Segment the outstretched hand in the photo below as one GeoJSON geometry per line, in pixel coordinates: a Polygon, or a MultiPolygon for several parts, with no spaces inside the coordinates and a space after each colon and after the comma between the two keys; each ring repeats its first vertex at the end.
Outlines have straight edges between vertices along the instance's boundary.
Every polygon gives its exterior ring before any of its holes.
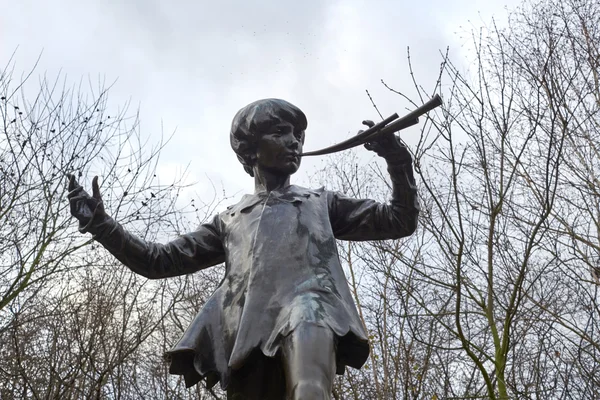
{"type": "MultiPolygon", "coordinates": [[[[411,162],[412,158],[407,148],[395,133],[391,132],[386,134],[378,136],[377,138],[365,144],[364,147],[368,150],[373,151],[378,155],[385,158],[394,158],[396,161],[401,159],[405,161],[411,162]]],[[[366,120],[361,122],[370,128],[376,124],[372,120],[366,120]]],[[[357,133],[362,133],[362,130],[357,133]]]]}
{"type": "Polygon", "coordinates": [[[94,176],[92,183],[92,196],[90,196],[76,180],[74,175],[68,174],[69,181],[68,190],[69,192],[67,196],[70,203],[70,210],[72,215],[79,220],[81,229],[88,230],[86,229],[95,218],[103,219],[106,215],[98,184],[98,177],[94,176]]]}

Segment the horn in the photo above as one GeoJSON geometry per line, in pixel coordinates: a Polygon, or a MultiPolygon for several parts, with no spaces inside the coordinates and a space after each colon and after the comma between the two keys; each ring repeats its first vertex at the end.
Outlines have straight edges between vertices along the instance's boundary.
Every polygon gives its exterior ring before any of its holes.
{"type": "Polygon", "coordinates": [[[436,94],[433,98],[415,110],[401,118],[399,118],[398,114],[394,114],[368,129],[355,136],[337,144],[319,150],[302,153],[301,156],[309,156],[324,155],[352,148],[373,140],[380,136],[405,129],[418,123],[420,116],[443,104],[440,96],[436,94]]]}

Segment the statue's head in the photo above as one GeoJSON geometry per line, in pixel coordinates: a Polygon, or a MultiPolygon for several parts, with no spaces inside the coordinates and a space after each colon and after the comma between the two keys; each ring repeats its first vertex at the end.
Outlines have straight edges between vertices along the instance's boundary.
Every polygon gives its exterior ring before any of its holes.
{"type": "MultiPolygon", "coordinates": [[[[269,151],[269,142],[259,148],[259,141],[265,134],[274,139],[270,148],[274,151],[286,152],[284,145],[289,147],[294,152],[301,153],[304,140],[304,132],[307,126],[307,120],[305,114],[298,108],[285,100],[277,99],[262,99],[254,102],[244,107],[236,113],[233,119],[230,136],[231,145],[247,173],[254,177],[253,168],[257,162],[257,156],[260,156],[259,151],[269,151]],[[291,138],[287,143],[286,137],[291,138]]],[[[272,158],[281,157],[288,157],[291,164],[287,168],[290,174],[298,169],[300,158],[296,158],[296,164],[295,169],[291,163],[293,156],[272,154],[272,158]]]]}

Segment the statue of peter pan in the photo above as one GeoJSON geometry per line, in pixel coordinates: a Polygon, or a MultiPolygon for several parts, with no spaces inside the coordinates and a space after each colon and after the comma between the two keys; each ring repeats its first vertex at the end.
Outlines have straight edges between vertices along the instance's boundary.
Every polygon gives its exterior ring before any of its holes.
{"type": "Polygon", "coordinates": [[[194,231],[180,236],[168,243],[149,243],[129,233],[105,212],[96,176],[92,183],[92,197],[70,175],[69,194],[72,215],[78,219],[80,232],[88,232],[129,269],[150,279],[166,278],[191,273],[224,262],[226,267],[224,279],[173,349],[168,352],[171,374],[183,375],[188,388],[205,379],[208,388],[219,382],[230,400],[330,400],[335,374],[343,374],[346,366],[360,368],[368,358],[369,346],[366,330],[359,316],[347,283],[336,248],[336,239],[356,241],[397,239],[411,235],[416,230],[419,208],[410,152],[392,132],[364,146],[386,160],[392,184],[392,197],[387,205],[370,199],[357,199],[323,189],[309,189],[290,184],[290,176],[299,169],[307,122],[305,114],[297,107],[281,99],[263,99],[245,106],[234,116],[230,137],[231,145],[247,173],[254,178],[256,190],[194,231]]]}

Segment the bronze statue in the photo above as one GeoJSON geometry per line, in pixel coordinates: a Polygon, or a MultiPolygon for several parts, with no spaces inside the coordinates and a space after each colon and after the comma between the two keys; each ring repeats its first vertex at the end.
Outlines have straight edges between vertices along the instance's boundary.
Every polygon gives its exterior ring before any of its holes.
{"type": "MultiPolygon", "coordinates": [[[[255,191],[192,232],[183,235],[166,244],[148,243],[131,234],[105,213],[96,176],[93,181],[93,195],[89,196],[71,175],[69,185],[71,213],[79,220],[81,232],[88,232],[126,266],[135,272],[152,279],[182,275],[225,262],[226,270],[224,279],[173,349],[169,351],[171,374],[182,374],[188,387],[204,379],[209,388],[219,381],[230,399],[266,400],[295,399],[330,399],[335,373],[342,374],[346,366],[361,368],[370,353],[367,334],[356,310],[337,252],[335,239],[360,241],[394,239],[411,235],[416,230],[419,207],[410,154],[392,131],[373,138],[364,146],[386,159],[393,187],[391,201],[386,205],[367,199],[356,199],[323,189],[308,189],[290,184],[290,177],[300,166],[307,119],[302,111],[288,102],[277,99],[266,99],[254,102],[241,109],[233,119],[230,137],[232,147],[247,173],[255,178],[255,191]]],[[[370,121],[364,121],[371,128],[374,124],[370,121]]]]}

